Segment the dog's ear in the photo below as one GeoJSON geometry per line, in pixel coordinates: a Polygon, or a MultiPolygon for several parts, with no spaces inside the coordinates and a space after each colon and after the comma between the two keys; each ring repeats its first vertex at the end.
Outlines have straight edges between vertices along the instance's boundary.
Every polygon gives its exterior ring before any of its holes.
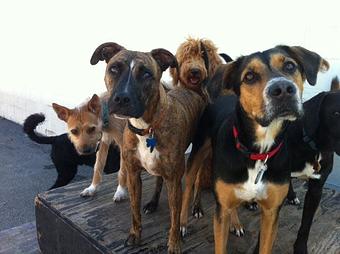
{"type": "Polygon", "coordinates": [[[173,86],[177,86],[179,81],[178,74],[179,76],[178,72],[178,68],[170,68],[170,74],[172,78],[173,82],[173,86]]]}
{"type": "Polygon", "coordinates": [[[290,46],[278,46],[278,48],[282,49],[288,53],[301,67],[304,75],[310,85],[314,86],[316,83],[317,79],[317,75],[319,71],[324,72],[328,70],[329,68],[329,63],[324,59],[316,53],[308,50],[302,47],[298,46],[288,47],[290,46]]]}
{"type": "Polygon", "coordinates": [[[239,58],[235,61],[231,62],[227,64],[223,75],[223,89],[230,90],[234,91],[236,95],[240,96],[240,75],[239,68],[241,63],[243,59],[243,57],[239,58]]]}
{"type": "Polygon", "coordinates": [[[98,116],[100,116],[101,110],[101,106],[100,97],[99,99],[98,95],[94,94],[90,100],[89,100],[87,104],[88,110],[98,116]]]}
{"type": "Polygon", "coordinates": [[[71,110],[66,107],[60,105],[55,103],[52,103],[52,106],[57,115],[60,120],[67,122],[68,119],[71,113],[71,110]]]}
{"type": "Polygon", "coordinates": [[[320,119],[320,110],[325,97],[326,97],[327,93],[325,92],[321,92],[307,101],[303,104],[304,110],[303,123],[306,133],[309,137],[313,137],[315,134],[319,125],[320,119]]]}
{"type": "Polygon", "coordinates": [[[152,56],[156,61],[160,67],[161,71],[164,72],[168,67],[173,68],[178,68],[178,64],[176,58],[172,53],[167,50],[160,48],[159,49],[155,49],[151,51],[151,54],[152,56]]]}
{"type": "Polygon", "coordinates": [[[336,76],[332,79],[331,86],[331,91],[333,91],[340,90],[340,84],[339,80],[337,76],[336,76]]]}
{"type": "Polygon", "coordinates": [[[99,61],[103,61],[105,60],[107,64],[108,63],[110,59],[120,51],[124,49],[126,49],[120,45],[116,43],[110,42],[106,42],[108,43],[104,43],[97,47],[92,56],[90,61],[91,65],[96,65],[99,61]]]}

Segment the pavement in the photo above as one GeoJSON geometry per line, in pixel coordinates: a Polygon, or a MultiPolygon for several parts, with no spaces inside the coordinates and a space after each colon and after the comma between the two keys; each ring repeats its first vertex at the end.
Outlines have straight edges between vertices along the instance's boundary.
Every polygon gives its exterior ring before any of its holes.
{"type": "MultiPolygon", "coordinates": [[[[5,119],[0,118],[0,219],[0,231],[30,222],[35,221],[34,204],[34,199],[37,194],[45,191],[52,186],[57,176],[56,171],[50,157],[50,153],[51,145],[42,145],[32,142],[23,132],[21,126],[5,119]]],[[[87,179],[92,177],[92,169],[86,166],[78,167],[78,173],[73,181],[77,181],[87,179]]]]}

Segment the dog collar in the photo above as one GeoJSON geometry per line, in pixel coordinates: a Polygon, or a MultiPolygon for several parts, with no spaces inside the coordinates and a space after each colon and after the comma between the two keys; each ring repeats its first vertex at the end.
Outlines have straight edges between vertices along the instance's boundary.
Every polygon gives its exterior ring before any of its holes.
{"type": "Polygon", "coordinates": [[[272,150],[266,153],[251,153],[239,140],[239,134],[237,129],[234,125],[233,128],[233,134],[235,139],[236,145],[237,150],[241,151],[244,154],[250,159],[253,160],[257,160],[266,161],[277,154],[281,148],[283,144],[283,141],[280,142],[278,146],[277,146],[272,150]]]}
{"type": "Polygon", "coordinates": [[[311,149],[315,151],[318,151],[315,141],[309,136],[307,134],[305,128],[303,128],[303,139],[304,143],[308,144],[311,149]]]}

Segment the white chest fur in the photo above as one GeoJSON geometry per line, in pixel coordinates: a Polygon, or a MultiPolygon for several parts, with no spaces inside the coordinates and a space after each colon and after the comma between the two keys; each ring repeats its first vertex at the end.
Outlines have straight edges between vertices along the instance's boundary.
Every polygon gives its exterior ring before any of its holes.
{"type": "MultiPolygon", "coordinates": [[[[141,136],[137,135],[138,141],[136,153],[137,158],[139,159],[141,164],[148,172],[149,173],[153,175],[158,175],[154,170],[158,162],[160,154],[156,146],[152,152],[151,154],[150,149],[150,148],[146,146],[146,140],[149,136],[141,136]]],[[[130,119],[132,125],[138,128],[143,129],[147,129],[149,126],[141,119],[130,119]]]]}
{"type": "Polygon", "coordinates": [[[243,183],[241,187],[235,189],[235,195],[240,199],[245,201],[258,200],[265,199],[267,196],[267,188],[266,184],[261,181],[263,180],[261,180],[256,184],[255,185],[255,180],[259,172],[263,162],[261,161],[257,161],[254,168],[252,169],[248,169],[248,177],[247,181],[243,183]]]}
{"type": "MultiPolygon", "coordinates": [[[[315,172],[314,167],[313,165],[307,162],[306,161],[305,168],[301,171],[297,172],[293,172],[291,173],[291,177],[303,178],[320,179],[321,175],[315,172]]],[[[320,163],[321,159],[321,154],[319,154],[318,159],[318,163],[320,163]]]]}
{"type": "Polygon", "coordinates": [[[159,151],[155,147],[151,154],[149,147],[146,147],[146,140],[147,136],[138,136],[139,142],[137,146],[137,149],[136,154],[140,161],[142,166],[151,174],[154,175],[158,175],[154,170],[158,162],[159,156],[159,151]]]}

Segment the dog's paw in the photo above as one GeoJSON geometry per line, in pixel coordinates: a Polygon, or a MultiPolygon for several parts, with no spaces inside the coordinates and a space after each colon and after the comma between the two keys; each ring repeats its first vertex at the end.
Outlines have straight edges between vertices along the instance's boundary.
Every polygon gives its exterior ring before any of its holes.
{"type": "Polygon", "coordinates": [[[296,197],[292,199],[287,199],[288,203],[288,204],[297,206],[298,205],[301,203],[299,199],[296,197]]]}
{"type": "Polygon", "coordinates": [[[258,210],[258,204],[255,202],[246,202],[244,206],[245,206],[245,208],[251,211],[255,211],[258,210]]]}
{"type": "Polygon", "coordinates": [[[117,189],[113,197],[113,201],[116,202],[120,202],[128,198],[128,193],[127,189],[119,185],[118,185],[117,189]]]}
{"type": "Polygon", "coordinates": [[[80,196],[85,197],[90,197],[94,195],[96,191],[96,187],[92,185],[89,186],[89,187],[83,190],[80,194],[80,196]]]}
{"type": "Polygon", "coordinates": [[[195,205],[192,211],[192,214],[194,218],[199,219],[203,217],[204,215],[203,210],[198,204],[196,207],[195,205]]]}
{"type": "Polygon", "coordinates": [[[130,233],[128,237],[125,242],[125,246],[130,246],[139,245],[141,241],[140,236],[135,235],[137,234],[130,233]]]}
{"type": "Polygon", "coordinates": [[[179,242],[175,244],[169,244],[168,247],[168,254],[178,254],[182,253],[181,251],[181,247],[179,242]]]}
{"type": "Polygon", "coordinates": [[[143,208],[144,214],[150,214],[156,211],[158,206],[158,203],[153,201],[151,201],[147,203],[143,208]]]}
{"type": "Polygon", "coordinates": [[[185,237],[187,235],[188,231],[187,230],[187,226],[180,226],[180,232],[182,237],[185,237]]]}
{"type": "Polygon", "coordinates": [[[236,236],[239,237],[243,237],[245,233],[243,228],[242,225],[234,225],[230,227],[230,232],[236,236]]]}

